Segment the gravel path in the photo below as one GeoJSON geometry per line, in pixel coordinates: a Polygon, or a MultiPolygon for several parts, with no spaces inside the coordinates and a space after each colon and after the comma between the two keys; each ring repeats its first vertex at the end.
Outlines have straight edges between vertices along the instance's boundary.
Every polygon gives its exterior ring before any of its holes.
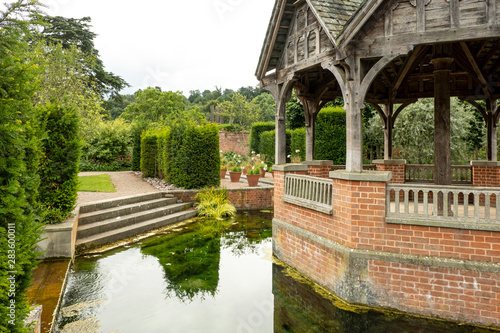
{"type": "Polygon", "coordinates": [[[79,176],[97,175],[104,174],[109,174],[112,182],[117,192],[110,193],[94,192],[78,192],[78,197],[77,204],[80,204],[122,197],[154,192],[158,192],[159,190],[155,188],[130,171],[123,171],[119,172],[83,172],[79,173],[79,176]]]}

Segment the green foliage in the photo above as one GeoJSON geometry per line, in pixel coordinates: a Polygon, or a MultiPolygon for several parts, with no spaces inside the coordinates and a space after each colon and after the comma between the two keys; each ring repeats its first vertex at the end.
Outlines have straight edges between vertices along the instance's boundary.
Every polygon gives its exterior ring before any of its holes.
{"type": "Polygon", "coordinates": [[[155,123],[162,122],[170,122],[180,118],[181,114],[185,107],[183,100],[184,98],[179,92],[161,92],[160,90],[153,88],[148,88],[144,90],[139,90],[136,94],[136,100],[125,108],[125,110],[120,117],[130,122],[134,121],[141,122],[155,123]]]}
{"type": "Polygon", "coordinates": [[[131,137],[130,132],[130,125],[123,122],[124,121],[119,119],[114,121],[101,123],[99,127],[99,134],[86,142],[83,148],[83,156],[85,159],[97,164],[110,164],[117,162],[121,164],[125,167],[130,165],[128,157],[130,154],[131,137]]]}
{"type": "Polygon", "coordinates": [[[24,40],[29,34],[29,21],[17,19],[34,15],[38,12],[38,1],[16,1],[5,5],[0,12],[0,332],[27,332],[23,325],[30,308],[25,296],[26,289],[31,285],[31,273],[37,264],[36,258],[40,255],[35,249],[41,233],[41,226],[36,217],[40,212],[37,202],[39,181],[38,171],[41,154],[41,139],[43,135],[39,121],[39,115],[37,109],[33,107],[31,100],[36,89],[38,70],[27,55],[28,43],[24,40]],[[11,293],[9,279],[12,275],[14,279],[15,296],[11,293]],[[15,315],[11,316],[8,306],[15,301],[15,315]],[[9,235],[15,236],[15,243],[9,242],[9,235]]]}
{"type": "Polygon", "coordinates": [[[99,57],[99,53],[94,44],[94,39],[97,35],[91,31],[91,17],[84,17],[80,19],[68,18],[58,16],[54,17],[46,15],[41,17],[45,23],[40,36],[50,44],[60,44],[65,49],[70,49],[77,46],[80,51],[79,61],[84,65],[85,75],[90,77],[92,84],[89,88],[94,89],[94,84],[101,97],[106,95],[117,96],[122,89],[130,85],[120,77],[110,72],[105,71],[105,67],[102,61],[99,57]],[[94,60],[89,64],[86,59],[91,56],[94,60]]]}
{"type": "MultiPolygon", "coordinates": [[[[400,157],[406,159],[409,164],[433,164],[434,156],[434,99],[420,99],[420,100],[404,109],[397,119],[395,124],[394,135],[394,147],[399,149],[401,153],[400,157]]],[[[457,98],[452,98],[450,110],[451,144],[451,156],[452,164],[462,164],[467,162],[472,158],[467,153],[471,151],[467,147],[467,139],[470,134],[470,127],[474,120],[473,108],[469,105],[459,102],[457,98]]]]}
{"type": "Polygon", "coordinates": [[[244,129],[249,129],[257,118],[255,111],[251,106],[246,97],[238,93],[232,95],[231,101],[224,101],[218,104],[220,110],[221,110],[219,114],[229,120],[229,123],[239,126],[244,129]]]}
{"type": "Polygon", "coordinates": [[[36,104],[43,106],[49,103],[57,103],[63,107],[75,109],[80,119],[80,136],[88,142],[99,136],[99,130],[104,118],[105,111],[102,107],[102,99],[97,89],[94,85],[90,75],[86,73],[86,69],[93,60],[91,57],[82,62],[81,58],[81,51],[75,46],[65,48],[60,44],[47,44],[42,42],[32,46],[32,51],[31,56],[44,72],[38,78],[40,81],[40,87],[37,91],[33,99],[36,104]]]}
{"type": "Polygon", "coordinates": [[[256,153],[260,153],[260,145],[261,135],[263,132],[270,131],[275,129],[275,123],[273,122],[260,122],[252,124],[250,135],[250,150],[256,153]]]}
{"type": "Polygon", "coordinates": [[[232,167],[231,167],[229,171],[232,172],[242,172],[242,170],[240,166],[234,166],[232,167]]]}
{"type": "Polygon", "coordinates": [[[306,160],[306,129],[304,128],[298,128],[292,131],[291,132],[291,154],[300,157],[301,162],[306,160]]]}
{"type": "Polygon", "coordinates": [[[295,91],[293,91],[290,101],[286,105],[286,125],[288,129],[292,129],[300,128],[305,126],[305,115],[303,106],[299,103],[295,93],[295,91]]]}
{"type": "Polygon", "coordinates": [[[174,185],[188,189],[197,188],[201,188],[209,186],[219,186],[220,182],[220,162],[219,147],[218,126],[215,124],[197,125],[192,123],[181,123],[171,127],[170,140],[167,163],[170,174],[168,178],[174,185]]]}
{"type": "Polygon", "coordinates": [[[156,132],[157,140],[157,150],[158,156],[157,160],[158,170],[158,174],[159,178],[167,179],[170,178],[170,163],[168,163],[170,157],[168,154],[169,150],[170,138],[170,127],[159,128],[156,132]]]}
{"type": "Polygon", "coordinates": [[[275,108],[275,102],[271,94],[267,93],[263,93],[255,97],[251,102],[251,107],[255,110],[257,119],[262,122],[274,122],[275,120],[276,109],[275,108]]]}
{"type": "Polygon", "coordinates": [[[322,109],[318,114],[316,122],[315,145],[315,160],[332,160],[335,165],[344,165],[346,161],[346,112],[342,107],[336,106],[338,107],[330,107],[322,109]]]}
{"type": "Polygon", "coordinates": [[[140,168],[143,174],[143,177],[150,177],[154,178],[159,177],[158,158],[158,137],[156,131],[152,130],[148,130],[143,132],[141,136],[141,151],[140,168]]]}
{"type": "Polygon", "coordinates": [[[147,124],[144,122],[134,122],[132,126],[131,134],[132,146],[132,171],[140,171],[141,151],[141,136],[143,131],[147,128],[147,124]]]}
{"type": "MultiPolygon", "coordinates": [[[[275,164],[275,138],[276,134],[274,129],[271,131],[263,132],[260,136],[260,147],[259,149],[260,153],[266,156],[266,160],[269,165],[275,164]]],[[[287,129],[286,132],[286,150],[287,162],[290,162],[291,155],[291,139],[292,131],[287,129]]]]}
{"type": "Polygon", "coordinates": [[[254,166],[250,168],[246,171],[247,173],[247,175],[260,175],[261,173],[260,168],[258,168],[254,166]]]}
{"type": "Polygon", "coordinates": [[[43,206],[44,212],[44,221],[52,224],[61,222],[68,217],[74,208],[76,203],[78,186],[78,176],[81,151],[81,142],[79,138],[79,119],[74,109],[69,109],[56,105],[47,105],[44,109],[42,115],[47,134],[42,141],[43,147],[43,154],[42,165],[40,173],[41,180],[40,191],[40,200],[43,206]]]}
{"type": "Polygon", "coordinates": [[[226,217],[230,217],[236,215],[236,210],[234,206],[229,201],[227,195],[227,190],[224,188],[218,188],[212,187],[210,188],[206,188],[201,191],[196,195],[196,199],[197,203],[196,207],[199,216],[204,216],[213,219],[220,220],[226,217]]]}

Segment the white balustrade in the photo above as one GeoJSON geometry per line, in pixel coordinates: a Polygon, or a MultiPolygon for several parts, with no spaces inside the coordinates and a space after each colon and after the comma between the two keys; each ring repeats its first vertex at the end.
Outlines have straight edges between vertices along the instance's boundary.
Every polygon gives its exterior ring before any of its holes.
{"type": "Polygon", "coordinates": [[[326,214],[333,214],[333,181],[330,179],[320,178],[302,175],[291,174],[287,174],[285,178],[285,184],[283,201],[311,209],[319,211],[326,214]]]}

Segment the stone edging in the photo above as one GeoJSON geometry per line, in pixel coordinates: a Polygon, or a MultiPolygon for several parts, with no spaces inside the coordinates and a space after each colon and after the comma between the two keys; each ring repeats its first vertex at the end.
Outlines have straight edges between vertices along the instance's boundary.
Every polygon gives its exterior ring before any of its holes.
{"type": "Polygon", "coordinates": [[[412,255],[380,251],[362,250],[348,247],[304,229],[287,223],[278,219],[273,219],[273,226],[277,226],[317,243],[343,255],[353,256],[360,259],[402,263],[402,264],[419,265],[429,267],[434,267],[461,270],[477,271],[491,273],[496,273],[500,272],[500,263],[496,263],[476,261],[462,260],[450,258],[412,255]]]}

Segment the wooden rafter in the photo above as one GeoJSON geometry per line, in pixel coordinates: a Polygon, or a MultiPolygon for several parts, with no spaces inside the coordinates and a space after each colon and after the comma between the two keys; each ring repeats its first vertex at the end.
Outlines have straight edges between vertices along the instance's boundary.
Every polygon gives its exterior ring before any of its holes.
{"type": "Polygon", "coordinates": [[[417,61],[421,61],[421,59],[427,50],[429,46],[422,45],[418,45],[415,49],[413,53],[407,58],[397,75],[396,79],[391,88],[392,92],[393,99],[397,94],[398,90],[405,78],[408,74],[414,67],[417,61]]]}
{"type": "Polygon", "coordinates": [[[463,50],[465,55],[470,63],[478,79],[482,86],[482,88],[486,96],[490,95],[489,94],[488,83],[485,78],[483,74],[469,48],[465,42],[460,42],[460,44],[463,50]]]}

